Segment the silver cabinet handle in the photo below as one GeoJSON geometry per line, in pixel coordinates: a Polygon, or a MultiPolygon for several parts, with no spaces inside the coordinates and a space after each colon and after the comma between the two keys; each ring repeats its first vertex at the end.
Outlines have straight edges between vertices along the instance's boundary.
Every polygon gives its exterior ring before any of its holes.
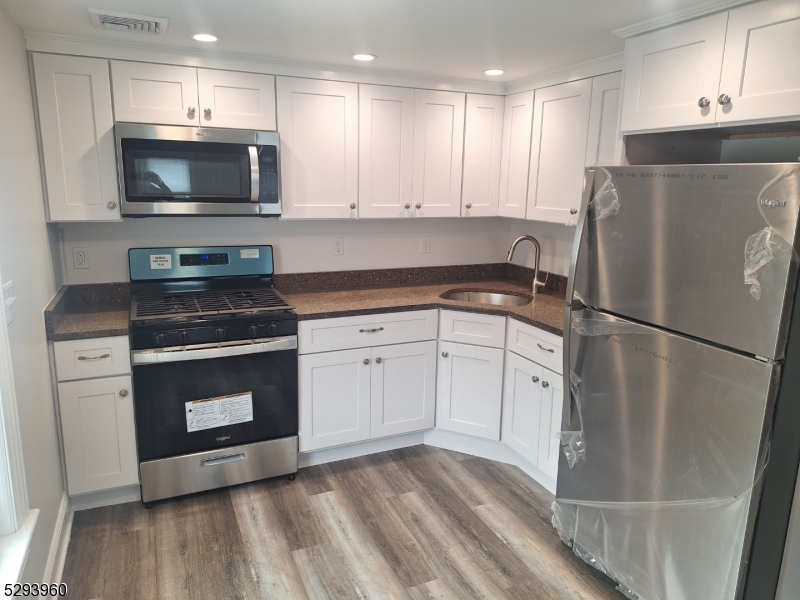
{"type": "Polygon", "coordinates": [[[378,364],[382,363],[382,359],[379,357],[377,358],[375,358],[375,362],[378,364]]]}
{"type": "Polygon", "coordinates": [[[124,398],[128,396],[128,391],[127,389],[123,389],[119,391],[119,396],[124,398]]]}
{"type": "Polygon", "coordinates": [[[409,209],[411,208],[411,204],[409,203],[405,203],[404,207],[405,209],[409,209]]]}
{"type": "Polygon", "coordinates": [[[418,203],[415,205],[416,209],[421,209],[422,205],[421,203],[418,203]]]}
{"type": "Polygon", "coordinates": [[[107,208],[112,210],[116,208],[117,206],[116,202],[115,202],[112,201],[107,203],[107,208]]]}
{"type": "Polygon", "coordinates": [[[726,105],[730,103],[731,102],[731,98],[729,95],[725,94],[721,94],[718,99],[719,104],[722,105],[726,105]]]}
{"type": "Polygon", "coordinates": [[[542,381],[541,385],[542,385],[543,388],[548,388],[550,384],[546,381],[542,381]]]}
{"type": "Polygon", "coordinates": [[[471,209],[472,208],[472,204],[471,203],[467,203],[466,206],[467,209],[471,209]]]}
{"type": "Polygon", "coordinates": [[[189,117],[194,117],[196,113],[196,111],[195,107],[189,107],[187,110],[189,117]]]}
{"type": "Polygon", "coordinates": [[[368,365],[370,363],[370,359],[366,358],[362,360],[364,365],[368,365]]]}
{"type": "Polygon", "coordinates": [[[379,328],[361,329],[360,328],[359,333],[373,333],[382,331],[385,329],[382,327],[377,327],[379,328]]]}
{"type": "Polygon", "coordinates": [[[442,352],[442,357],[447,358],[449,355],[449,353],[445,351],[442,352]]]}
{"type": "Polygon", "coordinates": [[[532,379],[533,383],[538,383],[540,379],[538,376],[532,376],[532,379]]]}
{"type": "Polygon", "coordinates": [[[710,101],[711,100],[704,96],[698,100],[698,106],[702,108],[706,108],[710,105],[710,101]]]}
{"type": "Polygon", "coordinates": [[[542,350],[547,352],[554,353],[554,349],[546,348],[541,345],[542,344],[537,343],[537,347],[542,350]]]}
{"type": "Polygon", "coordinates": [[[107,358],[111,358],[109,353],[105,353],[98,356],[91,357],[83,356],[79,356],[78,355],[77,360],[82,361],[91,361],[103,359],[107,358]]]}
{"type": "Polygon", "coordinates": [[[207,467],[212,466],[243,460],[247,457],[245,453],[234,454],[228,455],[205,459],[201,460],[201,467],[207,467]]]}
{"type": "Polygon", "coordinates": [[[573,215],[577,214],[578,210],[575,208],[571,208],[569,212],[570,212],[571,215],[573,215]]]}
{"type": "Polygon", "coordinates": [[[351,203],[350,205],[350,209],[355,209],[356,207],[356,203],[351,203]]]}
{"type": "Polygon", "coordinates": [[[212,113],[211,109],[210,108],[206,108],[205,110],[204,108],[204,113],[205,117],[210,118],[212,113]]]}

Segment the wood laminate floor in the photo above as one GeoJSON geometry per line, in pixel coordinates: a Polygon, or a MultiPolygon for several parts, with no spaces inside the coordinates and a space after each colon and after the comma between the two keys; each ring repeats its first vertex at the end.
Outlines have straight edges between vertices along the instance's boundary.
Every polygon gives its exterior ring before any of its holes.
{"type": "Polygon", "coordinates": [[[155,599],[205,600],[250,599],[351,599],[622,600],[610,581],[576,557],[561,541],[550,523],[552,495],[517,468],[424,445],[302,469],[293,483],[282,478],[166,501],[147,511],[139,502],[76,512],[62,580],[69,585],[69,597],[80,600],[155,599]]]}

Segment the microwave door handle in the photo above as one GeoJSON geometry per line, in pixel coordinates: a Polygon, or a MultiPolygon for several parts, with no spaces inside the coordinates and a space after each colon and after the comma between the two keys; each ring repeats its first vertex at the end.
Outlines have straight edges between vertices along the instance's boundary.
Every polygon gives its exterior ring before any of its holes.
{"type": "Polygon", "coordinates": [[[256,203],[259,199],[259,190],[260,192],[259,177],[258,152],[256,146],[250,146],[248,147],[250,159],[250,201],[256,203]]]}

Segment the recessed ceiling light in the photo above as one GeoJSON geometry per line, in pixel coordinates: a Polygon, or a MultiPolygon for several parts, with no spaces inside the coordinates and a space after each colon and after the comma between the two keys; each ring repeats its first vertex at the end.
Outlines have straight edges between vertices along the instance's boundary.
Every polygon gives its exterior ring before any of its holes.
{"type": "Polygon", "coordinates": [[[353,55],[354,60],[363,61],[371,61],[378,57],[374,56],[376,55],[368,54],[357,54],[353,55]]]}
{"type": "Polygon", "coordinates": [[[499,69],[489,69],[484,71],[484,74],[491,76],[498,76],[503,74],[505,70],[499,69]]]}
{"type": "Polygon", "coordinates": [[[195,34],[192,36],[194,40],[202,42],[213,42],[217,41],[217,37],[211,34],[195,34]]]}

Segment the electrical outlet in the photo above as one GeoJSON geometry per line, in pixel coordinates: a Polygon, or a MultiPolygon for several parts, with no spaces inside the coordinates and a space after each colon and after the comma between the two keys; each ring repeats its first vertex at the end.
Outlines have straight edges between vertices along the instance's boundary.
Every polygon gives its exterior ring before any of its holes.
{"type": "Polygon", "coordinates": [[[88,269],[88,254],[87,249],[83,248],[73,248],[73,265],[75,269],[88,269]]]}
{"type": "Polygon", "coordinates": [[[0,299],[4,306],[6,325],[10,325],[16,315],[15,302],[17,298],[14,296],[13,283],[11,280],[2,285],[2,292],[0,295],[0,299]]]}
{"type": "Polygon", "coordinates": [[[344,255],[344,237],[338,237],[334,238],[333,255],[344,255]]]}
{"type": "Polygon", "coordinates": [[[430,236],[424,236],[420,238],[420,248],[419,253],[430,253],[430,236]]]}

